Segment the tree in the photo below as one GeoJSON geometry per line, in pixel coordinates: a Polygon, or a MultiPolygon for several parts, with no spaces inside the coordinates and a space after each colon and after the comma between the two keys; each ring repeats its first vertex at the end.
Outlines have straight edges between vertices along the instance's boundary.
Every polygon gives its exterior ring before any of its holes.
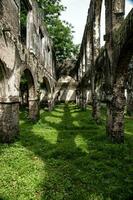
{"type": "Polygon", "coordinates": [[[42,10],[43,10],[44,16],[44,21],[47,27],[49,33],[53,41],[54,46],[56,55],[57,61],[62,61],[65,59],[74,57],[78,52],[78,51],[77,44],[76,46],[73,42],[73,26],[69,23],[65,21],[61,21],[60,18],[61,12],[64,11],[65,11],[66,7],[65,7],[61,4],[61,0],[38,0],[38,3],[42,10]]]}

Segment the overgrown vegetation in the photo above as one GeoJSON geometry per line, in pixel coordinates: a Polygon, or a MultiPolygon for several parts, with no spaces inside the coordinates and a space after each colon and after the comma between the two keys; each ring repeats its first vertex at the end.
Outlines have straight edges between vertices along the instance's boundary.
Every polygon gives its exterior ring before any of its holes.
{"type": "Polygon", "coordinates": [[[54,45],[57,61],[62,61],[65,59],[71,58],[77,56],[77,55],[79,51],[79,45],[75,45],[73,42],[73,26],[69,23],[60,19],[61,12],[64,11],[65,11],[66,7],[63,6],[61,0],[37,0],[37,1],[43,12],[44,16],[44,21],[47,27],[49,33],[52,39],[54,45]]]}
{"type": "Polygon", "coordinates": [[[0,199],[3,200],[56,200],[127,200],[132,199],[133,191],[133,181],[131,176],[133,172],[132,166],[133,162],[133,126],[131,117],[126,119],[126,137],[125,144],[112,144],[106,140],[104,114],[102,117],[101,125],[97,125],[91,118],[91,113],[89,107],[86,112],[80,111],[75,105],[69,104],[62,104],[57,106],[53,112],[41,111],[41,119],[35,124],[27,120],[26,121],[27,113],[25,112],[21,112],[20,129],[20,139],[13,144],[7,145],[1,145],[0,149],[1,153],[0,162],[0,199]]]}

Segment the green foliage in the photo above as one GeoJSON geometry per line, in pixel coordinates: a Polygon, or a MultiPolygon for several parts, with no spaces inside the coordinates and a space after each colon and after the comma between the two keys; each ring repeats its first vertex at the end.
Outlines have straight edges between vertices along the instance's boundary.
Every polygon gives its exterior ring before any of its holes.
{"type": "MultiPolygon", "coordinates": [[[[60,17],[62,11],[65,11],[66,8],[61,4],[61,0],[37,0],[39,6],[43,12],[44,16],[44,22],[47,27],[49,33],[53,41],[57,61],[62,61],[65,59],[74,57],[78,54],[79,50],[78,45],[75,45],[73,42],[73,28],[71,24],[65,21],[61,21],[59,17],[60,17]]],[[[20,24],[21,22],[21,36],[22,42],[25,42],[26,38],[26,33],[27,9],[23,1],[21,1],[20,24]]]]}
{"type": "Polygon", "coordinates": [[[72,25],[65,21],[61,21],[59,17],[60,17],[62,10],[63,12],[66,8],[61,4],[61,0],[38,0],[38,3],[39,5],[42,9],[44,13],[44,19],[46,26],[47,24],[48,31],[53,41],[54,46],[57,60],[60,61],[61,61],[67,58],[71,58],[77,55],[79,51],[79,49],[73,42],[73,38],[72,33],[73,35],[73,29],[72,25]]]}
{"type": "Polygon", "coordinates": [[[60,15],[62,10],[63,12],[66,8],[61,4],[61,0],[37,0],[37,1],[39,5],[43,10],[44,12],[45,22],[49,25],[51,25],[51,20],[52,22],[54,18],[58,18],[60,15]]]}
{"type": "Polygon", "coordinates": [[[46,111],[42,110],[40,114],[40,120],[35,124],[27,120],[28,112],[20,112],[20,139],[14,143],[9,145],[3,144],[0,147],[1,156],[0,159],[0,198],[4,200],[8,199],[13,200],[30,200],[28,199],[37,200],[121,200],[132,199],[133,193],[133,184],[132,175],[133,171],[132,167],[133,161],[133,131],[132,133],[133,127],[132,118],[126,118],[126,137],[125,144],[112,144],[106,139],[105,128],[105,116],[103,111],[101,125],[97,125],[91,118],[91,111],[89,107],[85,113],[85,111],[81,111],[73,104],[62,104],[55,107],[54,111],[50,113],[46,111]]]}
{"type": "Polygon", "coordinates": [[[20,17],[21,33],[21,41],[25,43],[26,41],[26,32],[27,18],[27,10],[25,6],[24,1],[20,1],[21,5],[20,3],[21,8],[20,17]]]}

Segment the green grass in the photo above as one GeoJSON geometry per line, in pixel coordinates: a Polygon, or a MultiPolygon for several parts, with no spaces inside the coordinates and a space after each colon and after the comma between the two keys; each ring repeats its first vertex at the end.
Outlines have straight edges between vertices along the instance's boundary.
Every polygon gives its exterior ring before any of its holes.
{"type": "Polygon", "coordinates": [[[1,155],[0,160],[0,200],[128,200],[132,199],[133,191],[133,181],[132,177],[133,173],[133,123],[131,118],[126,118],[126,129],[125,144],[113,144],[107,140],[105,132],[105,117],[102,116],[103,119],[98,126],[91,118],[91,112],[89,107],[86,112],[84,111],[80,111],[74,104],[62,104],[55,107],[54,111],[50,113],[46,111],[41,111],[41,119],[35,124],[25,119],[28,113],[24,112],[20,114],[20,138],[15,143],[8,145],[3,143],[0,147],[0,151],[1,155]]]}

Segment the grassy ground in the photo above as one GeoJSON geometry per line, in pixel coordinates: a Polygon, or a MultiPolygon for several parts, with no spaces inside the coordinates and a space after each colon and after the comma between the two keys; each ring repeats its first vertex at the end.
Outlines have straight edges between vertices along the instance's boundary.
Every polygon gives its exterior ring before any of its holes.
{"type": "Polygon", "coordinates": [[[41,119],[35,124],[29,122],[26,118],[27,113],[21,113],[20,128],[20,138],[13,144],[8,145],[4,144],[0,146],[0,151],[1,155],[0,160],[0,200],[130,200],[133,196],[133,178],[132,180],[133,170],[132,166],[133,162],[133,123],[131,118],[126,118],[126,135],[125,144],[111,144],[106,138],[104,124],[105,124],[104,117],[100,125],[96,125],[94,121],[91,118],[91,113],[89,109],[85,112],[79,110],[76,106],[71,104],[67,105],[61,104],[55,108],[53,112],[41,111],[41,119]]]}

